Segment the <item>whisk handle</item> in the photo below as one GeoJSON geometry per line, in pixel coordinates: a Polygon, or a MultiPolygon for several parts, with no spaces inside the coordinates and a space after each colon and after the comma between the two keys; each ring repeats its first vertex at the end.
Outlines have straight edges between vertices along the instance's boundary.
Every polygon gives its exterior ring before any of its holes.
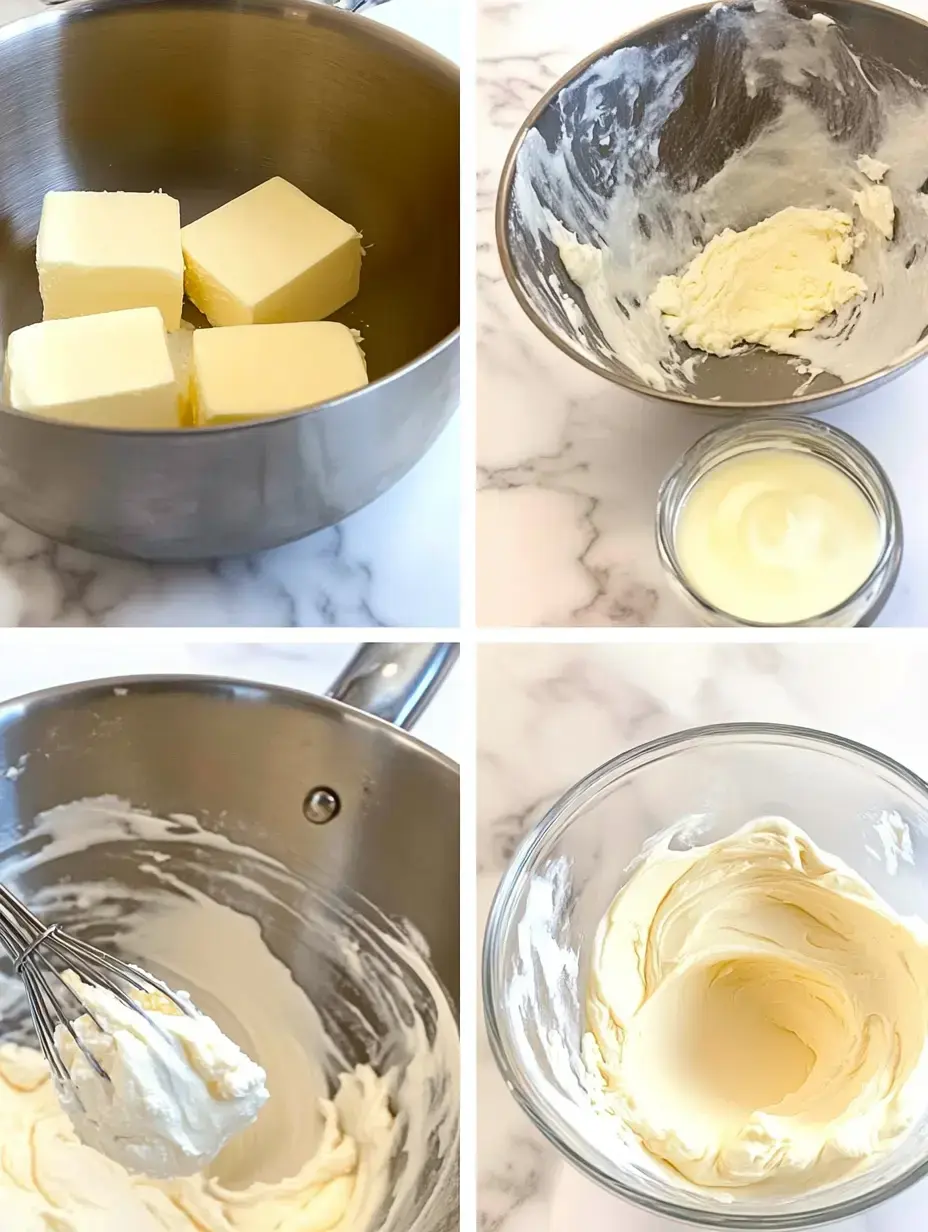
{"type": "Polygon", "coordinates": [[[35,949],[45,938],[48,932],[41,923],[20,901],[7,887],[0,883],[0,943],[12,959],[17,974],[21,972],[22,965],[35,949]]]}

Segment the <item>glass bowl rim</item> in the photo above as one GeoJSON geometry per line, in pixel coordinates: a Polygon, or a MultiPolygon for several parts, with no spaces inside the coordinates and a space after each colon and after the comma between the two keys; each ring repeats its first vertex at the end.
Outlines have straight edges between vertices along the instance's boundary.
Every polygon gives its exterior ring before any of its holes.
{"type": "Polygon", "coordinates": [[[604,1174],[565,1138],[558,1123],[559,1118],[543,1105],[512,1059],[515,1050],[502,1013],[498,964],[501,941],[511,926],[515,893],[544,845],[561,833],[578,810],[627,773],[668,755],[703,745],[764,742],[840,754],[897,777],[922,797],[928,811],[928,782],[894,759],[866,744],[818,729],[789,724],[761,722],[728,722],[688,727],[635,746],[598,765],[561,794],[521,840],[494,893],[485,928],[482,955],[481,987],[485,1025],[492,1055],[509,1092],[534,1125],[573,1167],[612,1195],[650,1212],[691,1225],[721,1229],[742,1229],[747,1219],[752,1229],[779,1232],[815,1228],[863,1213],[898,1195],[928,1175],[928,1143],[921,1159],[903,1174],[860,1195],[817,1210],[778,1214],[737,1213],[733,1210],[694,1210],[678,1202],[644,1194],[604,1174]]]}
{"type": "Polygon", "coordinates": [[[773,628],[807,628],[826,625],[831,620],[854,610],[872,592],[860,619],[875,618],[884,607],[897,582],[904,552],[904,530],[901,508],[891,479],[875,455],[853,435],[828,423],[805,416],[784,414],[733,423],[725,422],[699,437],[676,461],[660,484],[654,522],[654,537],[660,563],[676,587],[703,616],[722,619],[731,627],[768,629],[773,628]],[[677,519],[697,485],[717,467],[731,458],[765,450],[821,455],[808,442],[812,440],[821,452],[845,455],[841,463],[827,457],[827,463],[850,479],[867,501],[880,522],[881,540],[880,552],[866,578],[843,600],[822,612],[782,625],[741,618],[714,605],[697,590],[681,565],[677,551],[677,519]],[[683,487],[687,472],[705,462],[706,457],[730,444],[732,453],[707,465],[702,474],[683,487]],[[867,472],[867,479],[878,495],[875,501],[857,476],[848,475],[844,462],[849,458],[854,465],[867,472]],[[767,446],[761,443],[765,437],[773,438],[767,446]]]}

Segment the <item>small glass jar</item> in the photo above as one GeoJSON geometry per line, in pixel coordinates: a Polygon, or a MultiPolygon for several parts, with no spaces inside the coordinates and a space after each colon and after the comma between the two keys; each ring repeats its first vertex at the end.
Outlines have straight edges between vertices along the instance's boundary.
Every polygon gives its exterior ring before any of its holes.
{"type": "Polygon", "coordinates": [[[888,477],[871,453],[847,433],[819,421],[793,416],[741,422],[714,430],[694,443],[664,480],[659,491],[656,524],[657,549],[662,564],[676,589],[703,625],[718,627],[774,627],[741,619],[713,606],[694,589],[679,563],[676,541],[679,518],[695,486],[719,463],[756,451],[794,451],[812,455],[834,467],[853,482],[869,503],[877,520],[881,546],[876,563],[866,581],[835,608],[785,627],[831,627],[846,628],[872,625],[884,606],[898,576],[904,549],[900,508],[888,477]]]}

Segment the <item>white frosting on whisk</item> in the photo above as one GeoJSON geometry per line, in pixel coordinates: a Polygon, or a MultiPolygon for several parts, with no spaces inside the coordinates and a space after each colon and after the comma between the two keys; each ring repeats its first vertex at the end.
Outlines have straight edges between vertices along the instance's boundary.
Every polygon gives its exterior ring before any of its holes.
{"type": "Polygon", "coordinates": [[[220,1030],[212,1019],[196,1010],[186,993],[175,994],[189,1012],[185,1013],[157,991],[133,991],[130,996],[140,1009],[133,1009],[109,990],[83,981],[71,970],[62,977],[87,1011],[72,1024],[82,1049],[64,1024],[56,1028],[55,1045],[72,1082],[60,1085],[59,1099],[82,1141],[133,1172],[166,1179],[191,1175],[208,1165],[235,1135],[254,1121],[268,1097],[265,1072],[220,1030]],[[106,1076],[102,1077],[86,1054],[95,1060],[106,1076]]]}
{"type": "MultiPolygon", "coordinates": [[[[449,1005],[421,950],[421,943],[366,907],[366,915],[336,903],[261,854],[201,828],[193,818],[155,818],[111,797],[54,809],[0,861],[0,874],[44,919],[62,919],[74,932],[76,920],[93,921],[87,940],[139,960],[171,986],[188,988],[199,1007],[266,1070],[270,1097],[254,1124],[232,1139],[209,1170],[167,1183],[134,1176],[80,1143],[57,1105],[44,1063],[36,1051],[0,1043],[0,1209],[14,1227],[44,1227],[43,1218],[55,1216],[74,1232],[267,1232],[291,1229],[306,1232],[394,1232],[414,1226],[445,1232],[455,1227],[454,1159],[457,1151],[458,1037],[449,1005]],[[305,937],[316,934],[315,954],[333,955],[345,988],[319,1011],[290,972],[305,937]],[[262,902],[287,920],[282,961],[261,933],[262,902]],[[135,891],[123,887],[116,860],[130,860],[135,891]],[[365,1000],[351,1003],[355,987],[365,1000]]],[[[0,977],[0,1037],[27,1043],[31,1032],[15,984],[0,977]]]]}

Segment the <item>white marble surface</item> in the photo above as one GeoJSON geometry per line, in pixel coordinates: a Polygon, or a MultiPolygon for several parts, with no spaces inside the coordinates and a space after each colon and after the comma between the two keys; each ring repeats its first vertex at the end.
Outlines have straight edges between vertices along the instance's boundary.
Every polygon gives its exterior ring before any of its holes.
{"type": "MultiPolygon", "coordinates": [[[[31,691],[80,681],[117,676],[153,674],[192,674],[238,678],[323,694],[356,649],[355,643],[337,644],[203,642],[152,636],[143,643],[131,634],[115,633],[104,641],[96,634],[80,635],[79,643],[66,633],[37,635],[25,633],[16,637],[15,650],[8,645],[0,667],[0,701],[31,691]]],[[[461,759],[463,735],[459,716],[464,689],[461,670],[456,665],[415,728],[414,735],[457,761],[461,759]]]]}
{"type": "MultiPolygon", "coordinates": [[[[713,426],[713,420],[633,396],[581,368],[547,341],[523,315],[502,276],[493,233],[493,215],[499,172],[516,130],[539,97],[580,58],[632,28],[683,5],[682,0],[642,0],[627,6],[584,0],[478,0],[478,442],[478,620],[483,625],[680,625],[693,620],[666,586],[653,544],[653,522],[658,484],[685,448],[713,426]]],[[[905,522],[906,556],[900,581],[880,620],[885,625],[928,625],[928,519],[922,461],[928,445],[928,423],[922,410],[928,396],[928,362],[886,387],[825,416],[857,437],[882,461],[896,487],[905,522]]],[[[895,6],[928,17],[928,0],[904,0],[895,6]]]]}
{"type": "MultiPolygon", "coordinates": [[[[427,455],[389,492],[339,525],[282,548],[257,555],[200,566],[153,565],[116,561],[55,544],[0,517],[0,625],[207,626],[268,627],[291,626],[456,626],[459,620],[459,518],[460,426],[456,415],[427,455]]],[[[429,43],[453,59],[459,55],[459,0],[392,0],[369,11],[371,17],[429,43]]],[[[42,0],[0,0],[0,24],[43,10],[42,0]]]]}
{"type": "MultiPolygon", "coordinates": [[[[739,720],[787,722],[829,730],[875,747],[928,776],[928,757],[924,737],[928,716],[928,645],[856,639],[852,645],[755,646],[695,644],[606,647],[483,646],[478,657],[478,746],[477,921],[480,934],[498,881],[519,842],[549,803],[580,777],[611,756],[640,743],[692,725],[739,720]]],[[[569,1167],[531,1124],[507,1092],[490,1054],[481,1016],[478,1029],[478,1225],[481,1232],[669,1232],[682,1226],[644,1213],[610,1196],[569,1167]]],[[[877,1211],[839,1226],[847,1232],[919,1232],[924,1228],[928,1186],[925,1181],[877,1211]]]]}

